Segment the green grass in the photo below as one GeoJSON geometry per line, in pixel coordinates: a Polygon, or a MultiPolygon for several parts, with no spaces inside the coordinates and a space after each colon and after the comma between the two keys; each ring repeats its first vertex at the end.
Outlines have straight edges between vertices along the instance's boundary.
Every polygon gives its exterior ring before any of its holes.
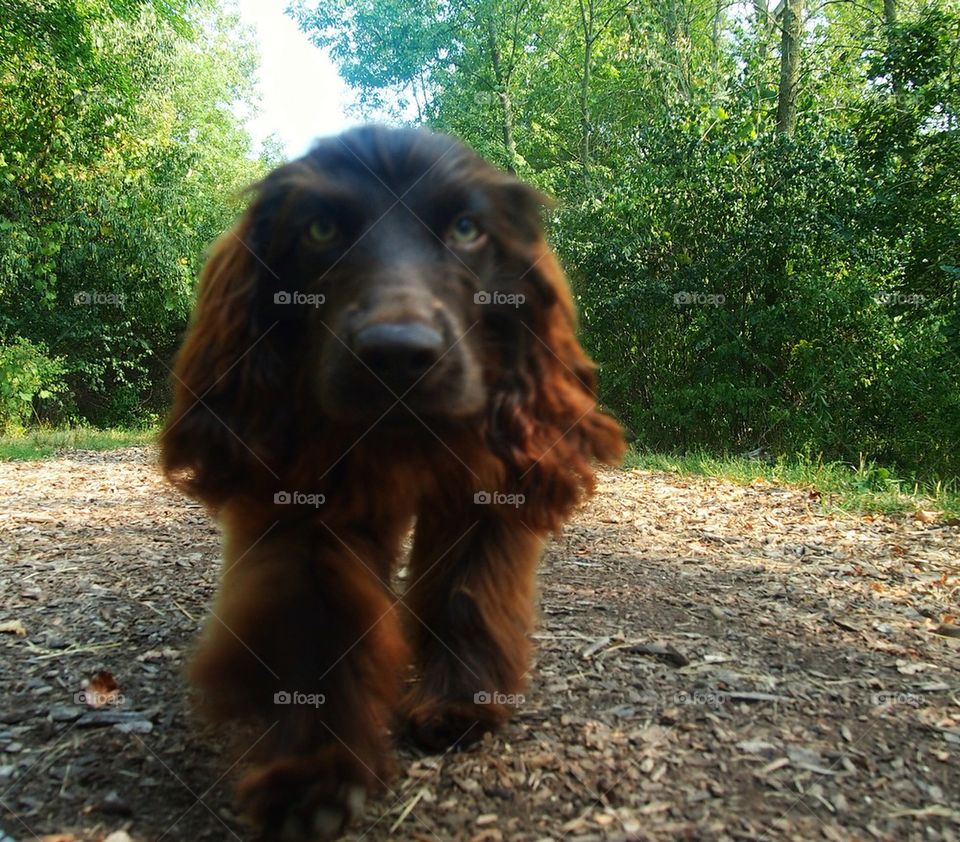
{"type": "Polygon", "coordinates": [[[45,459],[62,450],[109,450],[149,444],[156,438],[157,430],[151,428],[137,429],[97,429],[88,427],[60,428],[41,427],[18,433],[7,433],[0,435],[0,461],[45,459]]]}
{"type": "Polygon", "coordinates": [[[816,491],[821,494],[823,504],[829,508],[862,513],[894,513],[924,511],[943,511],[945,519],[960,517],[960,488],[956,480],[933,482],[920,482],[912,478],[898,477],[891,471],[869,462],[853,465],[847,463],[816,461],[799,457],[779,459],[774,463],[737,456],[726,456],[697,452],[680,455],[644,452],[631,448],[625,460],[626,467],[722,478],[741,485],[749,485],[759,478],[773,484],[816,491]]]}
{"type": "MultiPolygon", "coordinates": [[[[721,478],[743,485],[749,485],[760,478],[772,484],[818,491],[827,507],[846,511],[866,513],[894,513],[924,511],[940,511],[945,518],[960,518],[960,486],[957,481],[922,482],[896,475],[889,470],[868,462],[855,465],[839,462],[824,462],[799,457],[779,459],[774,463],[737,456],[715,455],[703,452],[681,454],[652,453],[630,448],[624,463],[626,467],[721,478]]],[[[41,459],[50,457],[63,450],[108,450],[151,444],[158,434],[155,428],[132,429],[58,428],[40,427],[23,432],[0,435],[0,461],[41,459]]]]}

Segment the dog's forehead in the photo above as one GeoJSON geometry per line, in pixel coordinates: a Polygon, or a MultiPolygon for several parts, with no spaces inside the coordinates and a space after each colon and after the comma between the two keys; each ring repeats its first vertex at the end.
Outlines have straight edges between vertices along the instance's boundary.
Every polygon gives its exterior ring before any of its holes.
{"type": "Polygon", "coordinates": [[[292,228],[319,216],[336,218],[348,230],[356,232],[373,224],[380,232],[410,239],[410,231],[433,232],[450,225],[462,213],[474,214],[493,236],[532,243],[542,236],[540,210],[550,200],[507,173],[503,172],[454,139],[419,129],[389,129],[367,127],[319,141],[308,154],[275,170],[260,183],[254,218],[260,230],[271,225],[292,228]]]}
{"type": "Polygon", "coordinates": [[[411,199],[452,189],[478,189],[496,170],[453,138],[417,129],[389,129],[378,127],[366,127],[319,141],[303,161],[326,182],[363,191],[369,194],[385,193],[398,199],[411,199]]]}

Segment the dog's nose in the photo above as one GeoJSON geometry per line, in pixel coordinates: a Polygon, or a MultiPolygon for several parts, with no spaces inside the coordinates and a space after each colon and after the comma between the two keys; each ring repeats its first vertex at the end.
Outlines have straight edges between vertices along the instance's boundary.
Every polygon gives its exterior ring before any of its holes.
{"type": "Polygon", "coordinates": [[[380,323],[363,328],[354,337],[353,348],[359,359],[390,387],[395,388],[409,387],[422,377],[438,362],[444,350],[443,337],[436,331],[425,325],[417,323],[380,323]]]}

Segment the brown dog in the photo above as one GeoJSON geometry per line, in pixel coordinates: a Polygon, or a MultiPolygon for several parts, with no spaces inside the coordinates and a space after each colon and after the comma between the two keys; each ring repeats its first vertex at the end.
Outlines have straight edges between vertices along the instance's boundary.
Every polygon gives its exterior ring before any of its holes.
{"type": "Polygon", "coordinates": [[[334,838],[390,770],[388,731],[402,714],[418,741],[435,748],[472,740],[510,716],[505,698],[523,688],[533,611],[534,571],[547,532],[557,529],[593,481],[591,460],[616,461],[624,448],[619,426],[595,408],[593,369],[574,336],[575,316],[569,286],[544,240],[540,220],[541,194],[494,168],[452,139],[418,130],[363,128],[318,143],[310,153],[267,176],[239,224],[217,242],[204,272],[196,311],[175,368],[175,405],[162,436],[162,466],[175,483],[216,511],[224,530],[224,568],[220,591],[191,669],[203,712],[217,722],[236,720],[260,725],[251,770],[239,786],[243,806],[270,834],[292,839],[334,838]],[[413,519],[417,524],[405,593],[398,599],[390,589],[391,570],[413,519]],[[416,680],[402,693],[411,663],[416,680]]]}

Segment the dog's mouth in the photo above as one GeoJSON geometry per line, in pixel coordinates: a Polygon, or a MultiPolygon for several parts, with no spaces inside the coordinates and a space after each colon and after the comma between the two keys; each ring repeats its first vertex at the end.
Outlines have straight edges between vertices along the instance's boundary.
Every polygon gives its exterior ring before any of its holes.
{"type": "Polygon", "coordinates": [[[453,422],[463,420],[464,415],[456,412],[430,410],[430,408],[415,408],[404,402],[395,402],[395,404],[382,413],[377,423],[386,429],[393,431],[412,431],[423,430],[427,428],[433,429],[437,422],[453,422]]]}
{"type": "Polygon", "coordinates": [[[339,355],[338,365],[326,368],[321,374],[320,402],[325,414],[342,423],[376,423],[395,428],[415,425],[422,428],[423,422],[458,421],[480,414],[486,402],[486,392],[479,365],[467,352],[453,348],[444,358],[425,367],[418,362],[415,376],[401,369],[399,374],[383,379],[382,371],[373,371],[350,354],[339,355]]]}
{"type": "Polygon", "coordinates": [[[472,418],[480,414],[485,404],[485,396],[481,385],[469,389],[448,387],[443,393],[421,393],[417,388],[406,394],[396,395],[383,388],[366,391],[361,400],[355,391],[353,399],[345,401],[330,395],[323,402],[324,412],[334,420],[344,423],[374,423],[396,428],[434,423],[440,421],[458,422],[472,418]]]}

